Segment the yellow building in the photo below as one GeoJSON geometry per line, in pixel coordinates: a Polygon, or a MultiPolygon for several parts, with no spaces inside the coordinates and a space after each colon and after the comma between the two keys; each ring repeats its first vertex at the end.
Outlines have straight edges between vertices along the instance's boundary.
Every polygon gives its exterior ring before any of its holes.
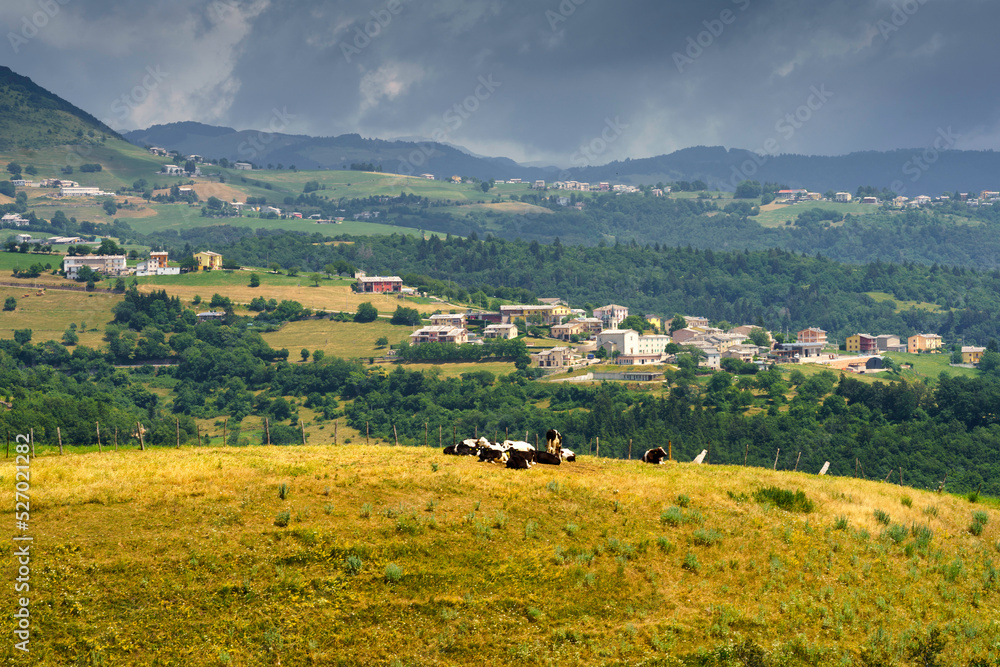
{"type": "Polygon", "coordinates": [[[941,336],[934,334],[918,334],[907,338],[907,351],[910,353],[915,353],[931,351],[940,349],[942,345],[942,340],[941,336]]]}
{"type": "Polygon", "coordinates": [[[985,352],[986,348],[982,347],[963,346],[961,349],[962,363],[967,364],[972,364],[979,365],[983,353],[985,352]]]}
{"type": "Polygon", "coordinates": [[[223,255],[210,251],[202,251],[204,252],[195,253],[194,258],[197,263],[198,270],[204,270],[208,269],[217,270],[222,270],[223,259],[223,255]]]}

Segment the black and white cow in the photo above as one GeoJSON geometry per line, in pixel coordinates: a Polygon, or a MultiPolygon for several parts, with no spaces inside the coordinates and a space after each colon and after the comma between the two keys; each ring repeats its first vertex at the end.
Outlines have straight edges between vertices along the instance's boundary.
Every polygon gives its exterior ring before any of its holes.
{"type": "Polygon", "coordinates": [[[546,432],[547,453],[559,456],[563,442],[563,438],[557,429],[551,429],[546,432]]]}
{"type": "Polygon", "coordinates": [[[657,447],[659,448],[647,450],[642,458],[642,462],[653,464],[664,464],[668,456],[667,452],[661,447],[657,447]]]}
{"type": "Polygon", "coordinates": [[[576,462],[576,456],[574,452],[570,450],[565,448],[561,448],[560,455],[563,461],[570,462],[576,462]]]}

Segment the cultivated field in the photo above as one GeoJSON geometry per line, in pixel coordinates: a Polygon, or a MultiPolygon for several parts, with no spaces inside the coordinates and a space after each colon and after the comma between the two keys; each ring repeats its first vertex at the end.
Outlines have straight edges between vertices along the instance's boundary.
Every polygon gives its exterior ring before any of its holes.
{"type": "MultiPolygon", "coordinates": [[[[1000,633],[1000,572],[996,569],[1000,516],[996,507],[888,484],[759,469],[683,464],[655,466],[582,457],[576,464],[511,471],[429,449],[350,445],[337,447],[192,448],[38,457],[31,462],[31,664],[338,665],[648,665],[703,664],[858,665],[863,650],[879,664],[898,664],[937,627],[945,644],[936,664],[965,665],[975,658],[994,660],[1000,633]],[[771,486],[802,492],[815,505],[809,513],[788,511],[754,493],[771,486]]],[[[9,638],[14,596],[1,602],[9,638]]],[[[0,651],[12,662],[12,641],[6,641],[0,651]]],[[[0,546],[8,562],[13,547],[0,546]]]]}
{"type": "Polygon", "coordinates": [[[290,352],[290,360],[299,359],[299,351],[304,348],[311,351],[322,350],[326,355],[350,359],[382,356],[389,348],[376,349],[376,340],[385,336],[393,345],[407,339],[416,327],[399,326],[390,324],[388,320],[381,319],[370,323],[338,322],[327,320],[310,320],[287,323],[279,331],[263,334],[264,339],[275,349],[287,348],[290,352]]]}
{"type": "Polygon", "coordinates": [[[801,213],[814,208],[831,211],[835,211],[843,215],[850,214],[856,216],[871,215],[880,213],[880,207],[872,205],[863,205],[859,203],[845,203],[821,201],[807,201],[790,205],[780,204],[772,204],[761,207],[761,213],[752,219],[764,227],[774,227],[785,226],[786,222],[795,220],[801,213]]]}

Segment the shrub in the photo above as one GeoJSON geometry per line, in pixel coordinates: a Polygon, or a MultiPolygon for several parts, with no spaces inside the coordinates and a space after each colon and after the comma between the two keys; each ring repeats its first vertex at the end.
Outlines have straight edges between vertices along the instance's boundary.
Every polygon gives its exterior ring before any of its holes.
{"type": "Polygon", "coordinates": [[[682,508],[687,508],[690,504],[690,497],[685,494],[678,494],[676,501],[677,505],[682,508]]]}
{"type": "Polygon", "coordinates": [[[700,546],[712,546],[721,541],[723,536],[717,531],[713,529],[699,529],[694,531],[693,536],[693,544],[700,546]]]}
{"type": "Polygon", "coordinates": [[[848,526],[848,519],[844,516],[838,516],[833,527],[837,530],[846,530],[848,526]]]}
{"type": "Polygon", "coordinates": [[[662,512],[660,517],[661,523],[672,526],[678,526],[684,522],[684,518],[682,510],[678,507],[673,506],[662,512]]]}
{"type": "Polygon", "coordinates": [[[568,536],[572,537],[576,535],[579,531],[579,526],[572,523],[564,525],[563,529],[567,534],[568,536]]]}
{"type": "Polygon", "coordinates": [[[657,544],[660,550],[665,553],[669,553],[673,551],[675,547],[667,537],[662,536],[657,539],[657,544]]]}
{"type": "Polygon", "coordinates": [[[284,510],[279,512],[274,522],[276,526],[281,527],[287,527],[289,523],[290,519],[290,513],[288,510],[284,510]]]}
{"type": "Polygon", "coordinates": [[[278,497],[283,500],[287,498],[290,492],[288,485],[283,483],[278,486],[278,497]]]}
{"type": "Polygon", "coordinates": [[[932,538],[933,534],[929,527],[923,525],[919,526],[914,524],[911,528],[911,533],[915,539],[915,546],[918,548],[922,548],[928,545],[932,538]]]}
{"type": "Polygon", "coordinates": [[[938,516],[938,511],[937,507],[932,505],[927,505],[923,510],[923,514],[934,517],[938,516]]]}
{"type": "Polygon", "coordinates": [[[390,583],[398,583],[401,579],[403,575],[401,568],[397,565],[393,563],[389,563],[386,567],[384,573],[386,581],[390,583]]]}
{"type": "Polygon", "coordinates": [[[988,522],[988,512],[980,510],[973,513],[973,522],[980,523],[985,526],[988,522]]]}
{"type": "Polygon", "coordinates": [[[901,504],[906,507],[912,507],[912,499],[908,496],[903,496],[901,499],[901,504]]]}
{"type": "Polygon", "coordinates": [[[767,487],[756,490],[752,496],[758,503],[765,504],[769,504],[784,510],[792,512],[811,513],[814,508],[814,503],[806,497],[803,491],[799,490],[794,492],[776,487],[767,487]]]}
{"type": "Polygon", "coordinates": [[[894,524],[882,532],[882,536],[891,539],[894,543],[898,544],[904,541],[909,531],[902,524],[894,524]]]}
{"type": "Polygon", "coordinates": [[[343,568],[346,573],[350,575],[356,575],[362,570],[363,563],[360,557],[352,554],[346,558],[343,564],[343,568]]]}
{"type": "Polygon", "coordinates": [[[891,521],[890,517],[887,513],[880,509],[876,509],[873,513],[874,517],[878,523],[888,526],[891,521]]]}
{"type": "Polygon", "coordinates": [[[966,497],[970,503],[977,503],[979,500],[979,494],[978,490],[974,491],[968,493],[966,497]]]}
{"type": "Polygon", "coordinates": [[[691,552],[688,552],[684,559],[682,564],[682,568],[696,573],[700,570],[700,564],[695,554],[691,552]]]}
{"type": "Polygon", "coordinates": [[[369,503],[364,503],[361,508],[360,513],[360,518],[370,518],[372,512],[373,506],[369,503]]]}

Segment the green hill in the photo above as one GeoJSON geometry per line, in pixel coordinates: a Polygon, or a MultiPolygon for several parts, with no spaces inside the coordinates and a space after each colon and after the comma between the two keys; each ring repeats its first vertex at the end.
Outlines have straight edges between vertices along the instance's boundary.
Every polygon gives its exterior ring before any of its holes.
{"type": "MultiPolygon", "coordinates": [[[[579,462],[514,471],[429,449],[363,445],[135,450],[112,452],[104,452],[60,457],[49,451],[32,461],[31,664],[338,665],[890,665],[901,664],[996,665],[1000,628],[999,513],[995,507],[883,483],[729,466],[651,465],[581,456],[579,462]],[[907,657],[922,646],[936,662],[910,662],[907,657]]],[[[9,634],[15,596],[7,595],[3,605],[9,634]]],[[[0,653],[16,654],[9,640],[0,653]]]]}
{"type": "Polygon", "coordinates": [[[17,74],[8,68],[0,65],[0,151],[10,151],[16,149],[33,149],[70,144],[89,145],[100,144],[110,137],[121,139],[119,134],[91,115],[34,83],[31,79],[17,74]]]}

